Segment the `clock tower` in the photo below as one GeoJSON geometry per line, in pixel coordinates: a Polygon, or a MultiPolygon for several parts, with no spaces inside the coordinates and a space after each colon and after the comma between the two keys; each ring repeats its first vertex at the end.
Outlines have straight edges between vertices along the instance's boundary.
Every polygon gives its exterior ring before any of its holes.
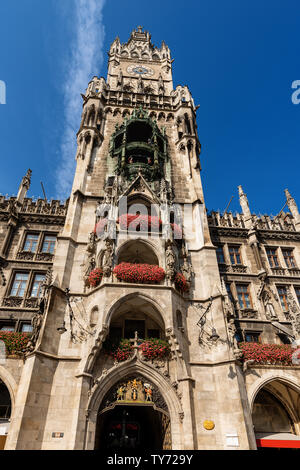
{"type": "Polygon", "coordinates": [[[77,136],[76,169],[64,226],[58,235],[50,282],[43,295],[44,313],[35,329],[20,381],[20,391],[6,448],[67,449],[110,449],[114,448],[157,449],[190,449],[224,447],[223,439],[229,428],[238,433],[242,448],[252,447],[251,420],[241,402],[241,378],[237,368],[232,331],[226,321],[226,293],[220,279],[215,247],[211,240],[200,175],[200,144],[197,133],[196,114],[197,108],[187,86],[173,86],[171,53],[164,41],[159,49],[152,44],[150,34],[138,26],[125,44],[116,38],[110,47],[107,78],[93,76],[84,94],[82,116],[77,136]],[[43,395],[33,419],[26,420],[38,399],[39,389],[43,395]],[[225,396],[231,396],[230,407],[224,406],[225,396]]]}

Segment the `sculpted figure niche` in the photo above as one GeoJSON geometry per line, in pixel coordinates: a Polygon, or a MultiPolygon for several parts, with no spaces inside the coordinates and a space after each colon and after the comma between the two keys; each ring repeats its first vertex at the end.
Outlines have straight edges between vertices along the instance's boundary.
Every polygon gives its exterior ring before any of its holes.
{"type": "Polygon", "coordinates": [[[174,279],[175,273],[175,264],[176,260],[174,252],[172,246],[172,242],[169,241],[167,245],[165,254],[166,260],[166,275],[167,279],[172,280],[174,279]]]}
{"type": "Polygon", "coordinates": [[[108,238],[105,241],[105,249],[103,255],[102,264],[103,270],[103,274],[105,277],[109,277],[111,275],[113,262],[114,244],[113,240],[112,240],[108,238]]]}
{"type": "Polygon", "coordinates": [[[82,265],[80,266],[83,266],[83,274],[84,284],[85,288],[89,286],[88,282],[88,278],[90,273],[95,267],[96,263],[95,264],[96,243],[96,234],[93,232],[91,232],[89,237],[89,241],[86,250],[85,259],[82,265]]]}
{"type": "Polygon", "coordinates": [[[185,257],[184,260],[183,264],[181,268],[181,271],[185,278],[189,287],[190,287],[191,283],[192,275],[193,277],[194,273],[192,266],[188,261],[187,257],[185,257]]]}

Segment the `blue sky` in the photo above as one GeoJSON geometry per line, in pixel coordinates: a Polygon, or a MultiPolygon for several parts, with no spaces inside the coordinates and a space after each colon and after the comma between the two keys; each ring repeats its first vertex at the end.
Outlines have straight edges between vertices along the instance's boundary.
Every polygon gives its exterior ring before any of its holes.
{"type": "Polygon", "coordinates": [[[80,93],[84,91],[92,75],[106,76],[107,54],[110,44],[117,35],[125,43],[132,30],[139,24],[151,32],[153,44],[160,45],[163,38],[169,46],[174,60],[173,67],[174,84],[188,85],[199,108],[197,118],[199,135],[202,146],[201,158],[203,186],[207,208],[224,210],[233,194],[231,210],[239,210],[237,187],[240,183],[248,196],[252,212],[277,214],[285,202],[283,190],[288,187],[300,207],[299,170],[300,140],[300,106],[292,103],[292,82],[300,78],[299,62],[300,52],[299,30],[300,2],[295,0],[243,0],[187,0],[183,2],[175,0],[127,0],[18,0],[0,3],[0,79],[6,82],[6,104],[0,106],[1,165],[0,190],[2,194],[16,194],[21,177],[31,168],[33,172],[29,196],[42,196],[40,181],[44,184],[48,198],[67,197],[74,166],[76,131],[80,123],[81,103],[80,93]]]}

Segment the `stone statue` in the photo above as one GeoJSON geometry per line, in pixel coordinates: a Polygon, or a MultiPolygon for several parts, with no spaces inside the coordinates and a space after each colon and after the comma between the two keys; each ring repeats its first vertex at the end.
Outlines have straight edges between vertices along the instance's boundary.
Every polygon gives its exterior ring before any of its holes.
{"type": "Polygon", "coordinates": [[[186,256],[184,259],[184,262],[181,268],[181,271],[185,278],[188,284],[190,285],[192,276],[194,275],[194,272],[192,267],[190,263],[188,261],[186,256]]]}
{"type": "Polygon", "coordinates": [[[277,320],[278,318],[275,312],[275,310],[272,302],[271,301],[271,297],[272,299],[271,293],[267,290],[266,286],[264,290],[262,293],[262,300],[264,305],[266,316],[269,320],[277,320]]]}
{"type": "Polygon", "coordinates": [[[138,79],[137,88],[137,93],[143,93],[144,91],[144,86],[143,81],[141,75],[138,79]]]}
{"type": "Polygon", "coordinates": [[[23,178],[22,181],[22,185],[25,186],[27,190],[28,190],[30,186],[32,170],[30,169],[29,168],[26,174],[23,178]]]}
{"type": "Polygon", "coordinates": [[[29,352],[33,351],[34,349],[39,336],[40,330],[42,325],[43,317],[43,312],[39,310],[39,311],[34,314],[31,320],[31,324],[33,328],[31,336],[29,341],[26,347],[26,351],[29,352]]]}
{"type": "Polygon", "coordinates": [[[89,237],[89,241],[86,250],[85,260],[83,264],[82,263],[83,268],[83,272],[84,284],[86,288],[89,284],[88,283],[88,278],[91,271],[95,268],[95,264],[96,240],[96,234],[93,232],[91,232],[89,237]]]}
{"type": "Polygon", "coordinates": [[[161,74],[160,73],[158,80],[158,92],[160,93],[164,93],[165,89],[164,86],[164,82],[161,74]]]}
{"type": "Polygon", "coordinates": [[[109,239],[106,239],[105,244],[105,248],[102,261],[103,273],[104,276],[108,277],[111,275],[113,260],[113,250],[114,252],[113,244],[113,240],[109,239]]]}
{"type": "Polygon", "coordinates": [[[121,90],[122,90],[123,84],[123,74],[121,69],[120,69],[117,80],[117,88],[121,90]]]}
{"type": "Polygon", "coordinates": [[[169,243],[166,249],[166,254],[165,252],[166,260],[166,274],[168,279],[173,280],[175,273],[175,260],[176,262],[174,251],[173,253],[172,245],[173,244],[169,243]]]}

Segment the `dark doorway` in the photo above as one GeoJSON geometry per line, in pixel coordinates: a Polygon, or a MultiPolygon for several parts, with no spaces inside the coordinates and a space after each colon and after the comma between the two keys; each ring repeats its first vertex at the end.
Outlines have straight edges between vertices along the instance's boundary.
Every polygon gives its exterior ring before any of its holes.
{"type": "Polygon", "coordinates": [[[132,449],[140,451],[161,450],[164,448],[164,444],[166,431],[166,418],[169,424],[169,419],[162,413],[154,410],[152,406],[122,405],[116,405],[114,409],[103,413],[98,416],[97,429],[95,445],[95,449],[100,449],[104,451],[122,449],[132,449]]]}

